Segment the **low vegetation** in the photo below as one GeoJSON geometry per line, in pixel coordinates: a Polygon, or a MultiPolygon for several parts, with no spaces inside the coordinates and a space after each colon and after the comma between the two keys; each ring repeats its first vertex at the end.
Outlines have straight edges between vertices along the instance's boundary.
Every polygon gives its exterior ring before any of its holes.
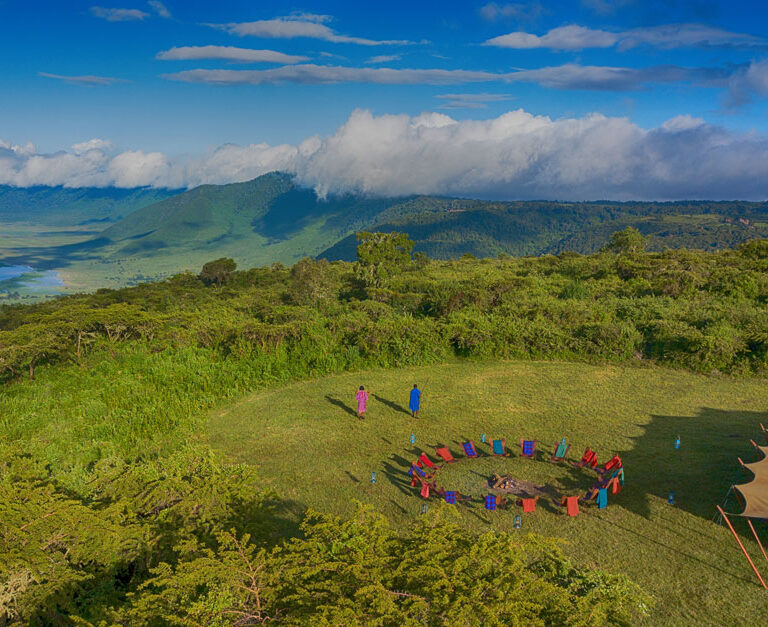
{"type": "Polygon", "coordinates": [[[768,341],[768,244],[750,241],[734,251],[644,253],[621,247],[600,254],[442,261],[393,253],[391,246],[409,251],[407,239],[363,236],[361,244],[376,243],[356,264],[305,259],[289,269],[280,264],[238,272],[227,259],[218,259],[211,273],[177,275],[163,282],[62,298],[29,306],[4,306],[0,312],[0,439],[0,614],[7,621],[62,623],[79,620],[125,624],[257,622],[271,617],[305,625],[309,615],[321,622],[439,623],[447,616],[474,616],[488,608],[483,623],[521,613],[539,623],[635,622],[652,610],[647,594],[622,577],[582,563],[540,538],[481,536],[458,521],[433,520],[394,529],[366,508],[338,519],[312,513],[298,530],[305,508],[280,484],[265,480],[250,464],[232,464],[200,437],[207,412],[256,389],[343,372],[483,359],[540,359],[621,364],[651,364],[745,377],[766,374],[768,341]],[[520,575],[498,587],[498,549],[520,547],[512,563],[520,575]],[[428,579],[413,547],[423,543],[445,553],[430,557],[428,579]],[[478,611],[480,587],[486,581],[503,592],[478,611]],[[291,570],[290,564],[320,557],[328,570],[291,570]],[[465,583],[448,596],[438,582],[449,576],[465,583]],[[405,554],[401,570],[390,569],[393,557],[405,554]],[[351,590],[360,595],[354,605],[341,600],[351,590]],[[536,583],[527,600],[518,593],[536,583]],[[466,563],[468,546],[478,547],[466,563]],[[361,538],[341,545],[337,538],[361,538]]]}

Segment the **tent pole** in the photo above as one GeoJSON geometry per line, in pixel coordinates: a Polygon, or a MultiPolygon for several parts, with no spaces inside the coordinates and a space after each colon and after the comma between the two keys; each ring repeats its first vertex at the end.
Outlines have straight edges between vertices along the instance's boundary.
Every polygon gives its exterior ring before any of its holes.
{"type": "Polygon", "coordinates": [[[748,517],[747,520],[749,526],[752,531],[755,538],[763,554],[765,559],[768,560],[768,555],[766,555],[766,552],[752,524],[751,520],[748,517]]]}
{"type": "Polygon", "coordinates": [[[750,557],[738,536],[735,531],[730,521],[724,511],[723,511],[718,504],[717,508],[727,523],[732,533],[737,541],[749,563],[760,581],[764,589],[768,589],[759,572],[750,557]]]}
{"type": "MultiPolygon", "coordinates": [[[[727,505],[728,499],[730,495],[734,488],[732,483],[729,488],[720,507],[724,507],[727,505]]],[[[723,521],[722,516],[717,510],[712,518],[712,522],[715,522],[717,518],[717,524],[722,524],[723,521]]]]}

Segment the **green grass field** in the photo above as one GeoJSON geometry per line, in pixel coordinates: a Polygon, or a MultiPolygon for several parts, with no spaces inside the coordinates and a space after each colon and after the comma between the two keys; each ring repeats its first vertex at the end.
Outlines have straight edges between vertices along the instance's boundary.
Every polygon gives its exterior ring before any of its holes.
{"type": "MultiPolygon", "coordinates": [[[[628,368],[540,362],[463,362],[427,367],[372,371],[329,377],[259,392],[212,413],[202,437],[231,461],[254,465],[266,484],[273,486],[286,500],[287,517],[297,517],[307,507],[338,513],[351,513],[355,499],[372,504],[395,521],[404,524],[417,518],[423,501],[409,485],[406,470],[422,449],[433,457],[433,446],[447,444],[458,458],[463,440],[472,438],[481,451],[481,459],[465,459],[439,472],[438,483],[448,489],[458,489],[475,497],[472,503],[454,508],[462,523],[479,531],[512,529],[516,507],[493,513],[485,512],[480,497],[488,492],[484,482],[495,471],[546,485],[553,493],[578,494],[594,482],[595,473],[548,462],[554,443],[564,436],[572,446],[569,459],[578,460],[587,445],[597,450],[601,464],[617,451],[625,461],[626,485],[603,512],[587,504],[579,517],[569,518],[549,501],[541,501],[535,513],[523,515],[523,531],[562,538],[566,552],[577,562],[627,574],[657,599],[649,624],[761,624],[768,613],[768,592],[762,590],[728,529],[710,520],[732,484],[744,480],[736,457],[752,462],[757,456],[749,441],[759,437],[759,422],[768,423],[768,388],[766,380],[702,376],[658,368],[628,368]],[[512,458],[494,458],[480,441],[483,433],[490,439],[505,436],[512,458]],[[423,389],[422,414],[415,421],[405,409],[413,382],[423,389]],[[356,419],[354,395],[360,384],[371,393],[366,420],[356,419]],[[520,459],[519,438],[539,440],[539,459],[520,459]],[[676,505],[666,503],[669,490],[675,491],[676,505]],[[673,443],[679,433],[683,446],[676,452],[673,443]]],[[[755,540],[746,539],[747,527],[736,521],[754,560],[760,555],[755,540]]],[[[757,564],[768,575],[768,563],[761,556],[757,564]]],[[[429,508],[449,507],[431,498],[429,508]]],[[[727,510],[739,511],[733,497],[727,510]]]]}

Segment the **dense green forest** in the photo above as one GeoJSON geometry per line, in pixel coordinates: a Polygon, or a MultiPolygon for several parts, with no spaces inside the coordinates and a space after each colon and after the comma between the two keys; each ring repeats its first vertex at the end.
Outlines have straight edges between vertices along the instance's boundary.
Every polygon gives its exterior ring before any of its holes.
{"type": "Polygon", "coordinates": [[[273,618],[289,624],[441,624],[449,619],[470,624],[507,624],[514,619],[535,624],[632,624],[643,616],[652,601],[625,577],[574,567],[548,539],[497,533],[477,536],[434,513],[406,529],[394,529],[365,506],[349,521],[309,512],[300,530],[287,521],[281,494],[264,488],[250,467],[226,465],[193,437],[201,411],[253,389],[298,379],[365,368],[437,363],[448,359],[527,358],[663,365],[703,372],[747,376],[768,373],[768,240],[747,241],[734,250],[641,252],[648,241],[632,229],[613,236],[603,251],[586,256],[571,252],[539,257],[431,260],[402,235],[362,234],[356,263],[305,258],[290,268],[281,264],[239,271],[229,259],[211,261],[200,274],[181,273],[164,281],[0,309],[0,574],[0,622],[43,624],[257,624],[273,618]],[[476,601],[489,587],[498,592],[476,601]]]}

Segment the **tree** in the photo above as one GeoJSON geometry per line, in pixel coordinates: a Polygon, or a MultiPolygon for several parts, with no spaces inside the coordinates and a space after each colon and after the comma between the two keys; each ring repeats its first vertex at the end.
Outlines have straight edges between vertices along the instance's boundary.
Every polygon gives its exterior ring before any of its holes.
{"type": "Polygon", "coordinates": [[[632,254],[644,252],[648,242],[648,237],[641,234],[639,230],[631,226],[629,226],[624,229],[613,233],[610,238],[609,242],[600,250],[603,252],[612,252],[618,254],[632,254]]]}
{"type": "Polygon", "coordinates": [[[291,276],[294,284],[293,299],[298,305],[310,305],[327,299],[331,296],[334,286],[333,278],[330,274],[330,263],[324,259],[317,260],[307,257],[296,263],[291,269],[291,276]]]}
{"type": "Polygon", "coordinates": [[[161,562],[134,596],[123,621],[134,624],[164,624],[172,618],[174,624],[230,624],[255,625],[274,621],[289,625],[311,624],[332,625],[437,625],[446,623],[472,625],[507,625],[511,624],[632,625],[646,616],[653,599],[624,576],[574,566],[551,539],[499,532],[476,535],[445,519],[453,513],[445,507],[424,517],[418,524],[396,530],[369,506],[358,506],[355,515],[347,520],[310,512],[302,525],[303,534],[270,551],[256,547],[247,538],[219,532],[217,548],[196,546],[175,563],[161,562]]]}
{"type": "Polygon", "coordinates": [[[357,251],[358,259],[355,268],[356,276],[367,286],[378,287],[389,278],[406,267],[410,264],[414,242],[410,240],[407,234],[398,232],[384,233],[358,232],[357,237],[358,242],[357,251]]]}
{"type": "Polygon", "coordinates": [[[742,242],[738,247],[739,253],[743,256],[750,259],[764,259],[768,258],[768,239],[753,239],[742,242]]]}
{"type": "Polygon", "coordinates": [[[204,283],[209,284],[216,283],[219,287],[230,278],[231,273],[235,271],[237,266],[236,262],[230,258],[222,258],[205,263],[199,276],[204,283]]]}

